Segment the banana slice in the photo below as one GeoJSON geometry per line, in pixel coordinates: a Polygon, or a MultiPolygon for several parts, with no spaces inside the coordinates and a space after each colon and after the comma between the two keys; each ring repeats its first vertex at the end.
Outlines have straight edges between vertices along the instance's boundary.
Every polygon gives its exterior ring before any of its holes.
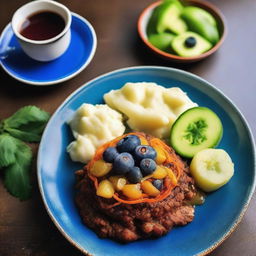
{"type": "Polygon", "coordinates": [[[190,167],[191,172],[199,188],[206,192],[210,192],[216,190],[227,183],[230,180],[234,173],[234,165],[230,157],[227,152],[221,149],[205,149],[198,152],[193,158],[190,167]]]}

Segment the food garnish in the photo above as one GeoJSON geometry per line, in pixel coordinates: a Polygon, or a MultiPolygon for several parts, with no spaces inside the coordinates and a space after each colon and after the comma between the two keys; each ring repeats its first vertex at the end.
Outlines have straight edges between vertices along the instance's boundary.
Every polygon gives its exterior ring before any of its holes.
{"type": "Polygon", "coordinates": [[[132,183],[139,183],[143,178],[143,176],[140,168],[136,166],[132,166],[134,167],[130,168],[129,173],[127,175],[128,180],[132,183]]]}
{"type": "Polygon", "coordinates": [[[29,198],[31,194],[30,173],[32,158],[32,152],[30,147],[23,142],[39,142],[45,126],[50,117],[49,113],[42,110],[35,106],[25,106],[8,118],[0,121],[0,169],[4,169],[4,184],[9,193],[21,200],[24,200],[29,198]]]}
{"type": "MultiPolygon", "coordinates": [[[[126,178],[125,178],[121,176],[113,176],[109,177],[109,179],[113,185],[115,190],[118,191],[122,190],[124,186],[124,184],[125,186],[127,182],[126,178]]],[[[136,183],[135,181],[134,183],[136,183]]]]}
{"type": "Polygon", "coordinates": [[[99,184],[96,192],[98,196],[100,196],[106,198],[112,198],[114,194],[115,190],[114,191],[114,187],[113,185],[109,180],[105,179],[106,180],[102,180],[99,184]]]}
{"type": "MultiPolygon", "coordinates": [[[[117,188],[118,180],[122,181],[122,185],[118,187],[112,197],[119,203],[134,204],[144,202],[156,202],[162,200],[168,196],[177,184],[179,178],[181,165],[171,158],[170,149],[165,143],[158,139],[141,133],[130,133],[119,137],[109,142],[98,148],[94,157],[85,167],[88,172],[88,175],[93,182],[96,190],[98,195],[105,197],[105,195],[102,191],[102,188],[107,187],[107,191],[110,191],[109,184],[105,180],[109,180],[114,188],[117,188]],[[98,174],[94,166],[98,163],[104,162],[103,158],[109,150],[107,149],[116,147],[118,149],[122,143],[125,143],[127,149],[131,151],[131,147],[136,147],[133,151],[127,152],[123,152],[124,148],[122,146],[120,151],[113,161],[112,170],[103,175],[102,174],[102,168],[98,168],[98,174]],[[158,152],[165,155],[164,161],[159,166],[155,161],[157,154],[154,148],[158,148],[158,152]],[[141,142],[141,137],[148,141],[148,145],[136,145],[141,142]],[[104,181],[103,185],[101,185],[103,179],[104,181]],[[176,166],[171,168],[170,166],[176,166]]],[[[107,198],[109,198],[110,193],[106,192],[107,198]]]]}
{"type": "Polygon", "coordinates": [[[137,136],[133,135],[129,135],[125,137],[118,142],[116,147],[119,153],[120,152],[133,152],[136,148],[136,147],[140,145],[140,140],[137,136]]]}
{"type": "Polygon", "coordinates": [[[130,168],[134,167],[134,160],[133,156],[129,153],[125,152],[122,152],[116,157],[113,163],[113,169],[114,173],[119,174],[125,174],[129,172],[130,170],[130,168]]]}
{"type": "Polygon", "coordinates": [[[181,115],[179,117],[175,122],[171,130],[170,139],[170,143],[177,153],[184,157],[191,158],[198,152],[202,150],[202,149],[215,147],[219,142],[222,137],[223,130],[221,121],[217,115],[213,111],[208,108],[204,107],[196,107],[188,110],[181,115]]]}
{"type": "Polygon", "coordinates": [[[234,173],[234,165],[230,157],[227,152],[221,149],[204,149],[196,154],[193,158],[190,166],[190,170],[199,188],[206,192],[210,192],[216,190],[226,184],[230,180],[234,173]]]}

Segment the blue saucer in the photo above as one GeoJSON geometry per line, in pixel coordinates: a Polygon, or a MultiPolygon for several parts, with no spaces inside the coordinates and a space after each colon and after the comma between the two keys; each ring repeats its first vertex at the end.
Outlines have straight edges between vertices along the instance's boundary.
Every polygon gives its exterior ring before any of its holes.
{"type": "Polygon", "coordinates": [[[7,25],[0,38],[0,63],[5,71],[14,78],[25,83],[35,85],[49,85],[59,83],[67,80],[73,77],[79,73],[89,64],[93,57],[96,49],[97,41],[95,32],[91,24],[85,19],[77,14],[72,13],[71,36],[71,42],[69,48],[62,56],[55,60],[48,62],[41,62],[33,60],[24,53],[19,44],[13,32],[10,24],[7,25]]]}

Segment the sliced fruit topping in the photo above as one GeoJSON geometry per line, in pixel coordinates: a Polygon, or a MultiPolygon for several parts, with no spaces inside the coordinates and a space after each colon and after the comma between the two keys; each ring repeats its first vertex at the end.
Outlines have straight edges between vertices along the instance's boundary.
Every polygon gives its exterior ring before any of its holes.
{"type": "Polygon", "coordinates": [[[192,160],[190,167],[191,172],[199,188],[200,188],[206,192],[210,192],[215,190],[226,184],[230,180],[234,173],[234,165],[230,157],[227,152],[221,149],[204,149],[196,154],[192,160]]]}
{"type": "Polygon", "coordinates": [[[113,165],[113,167],[115,174],[124,174],[130,171],[130,167],[131,169],[134,165],[134,160],[131,154],[126,152],[119,154],[115,159],[113,165]]]}
{"type": "Polygon", "coordinates": [[[152,177],[156,179],[162,179],[166,177],[168,173],[167,174],[167,169],[169,168],[162,166],[157,166],[156,170],[154,171],[152,177]]]}
{"type": "Polygon", "coordinates": [[[148,142],[146,138],[144,137],[140,137],[141,145],[148,145],[148,142]]]}
{"type": "Polygon", "coordinates": [[[174,184],[177,184],[178,180],[177,182],[177,178],[171,169],[167,168],[166,169],[167,174],[174,184]]]}
{"type": "Polygon", "coordinates": [[[113,176],[109,177],[109,179],[110,181],[114,187],[115,190],[118,191],[122,190],[123,186],[127,183],[127,181],[124,177],[120,176],[113,176]]]}
{"type": "Polygon", "coordinates": [[[135,148],[140,145],[140,140],[138,136],[134,135],[129,135],[121,139],[117,144],[117,148],[118,152],[122,153],[123,152],[130,152],[134,151],[135,148]]]}
{"type": "Polygon", "coordinates": [[[138,184],[127,184],[126,186],[125,184],[122,190],[123,194],[129,198],[130,199],[138,199],[142,197],[142,191],[140,189],[140,185],[138,184]]]}
{"type": "Polygon", "coordinates": [[[156,158],[155,160],[158,165],[159,165],[165,162],[166,160],[166,155],[164,150],[160,147],[154,147],[154,148],[156,152],[156,158]]]}
{"type": "Polygon", "coordinates": [[[91,169],[90,170],[91,174],[92,174],[97,177],[101,177],[104,176],[109,173],[112,168],[112,164],[104,162],[103,160],[97,160],[99,161],[95,161],[91,169]]]}
{"type": "Polygon", "coordinates": [[[127,175],[127,177],[129,181],[129,182],[134,183],[139,183],[143,177],[143,176],[139,167],[135,166],[131,168],[130,169],[130,170],[127,175]]]}
{"type": "Polygon", "coordinates": [[[147,194],[150,196],[153,196],[154,197],[160,194],[160,192],[151,182],[146,180],[147,181],[143,181],[141,185],[142,190],[147,194]]]}
{"type": "Polygon", "coordinates": [[[117,157],[119,153],[118,152],[116,148],[117,147],[109,147],[104,151],[103,156],[103,158],[106,162],[113,163],[115,158],[117,157]]]}
{"type": "Polygon", "coordinates": [[[181,114],[172,126],[170,138],[170,143],[177,153],[185,157],[192,158],[195,154],[203,149],[215,147],[219,142],[222,136],[222,132],[223,130],[221,121],[217,115],[213,111],[208,108],[204,107],[196,107],[188,110],[181,114]]]}
{"type": "Polygon", "coordinates": [[[142,159],[140,163],[140,168],[144,176],[152,174],[156,169],[156,165],[155,161],[149,158],[144,158],[146,159],[142,159]]]}
{"type": "Polygon", "coordinates": [[[105,179],[100,182],[96,192],[97,195],[105,198],[112,198],[114,194],[114,188],[112,184],[109,180],[105,179]]]}
{"type": "Polygon", "coordinates": [[[135,150],[134,155],[137,161],[139,161],[145,158],[149,158],[154,160],[155,159],[157,154],[154,148],[150,146],[144,145],[140,145],[135,148],[135,150]]]}
{"type": "Polygon", "coordinates": [[[142,133],[135,133],[139,139],[139,143],[147,144],[149,145],[140,145],[136,146],[136,149],[129,153],[125,152],[119,153],[115,146],[126,137],[130,138],[132,137],[127,135],[135,135],[131,133],[115,139],[105,144],[98,148],[93,159],[86,165],[89,178],[93,181],[97,195],[107,198],[113,197],[117,202],[114,205],[122,203],[131,204],[160,201],[168,196],[176,185],[180,175],[180,166],[175,164],[175,175],[172,170],[164,165],[172,163],[172,159],[169,157],[168,153],[171,149],[161,140],[142,133]],[[153,160],[154,159],[158,160],[159,165],[153,160]],[[144,187],[142,191],[142,183],[144,187]],[[112,163],[105,161],[111,161],[112,163]]]}

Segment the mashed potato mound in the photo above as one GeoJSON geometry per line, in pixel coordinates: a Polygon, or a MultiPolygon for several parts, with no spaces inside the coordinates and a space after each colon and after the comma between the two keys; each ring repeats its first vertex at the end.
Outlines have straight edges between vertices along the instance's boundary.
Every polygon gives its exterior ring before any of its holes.
{"type": "Polygon", "coordinates": [[[83,104],[75,113],[72,119],[68,122],[72,130],[73,134],[76,139],[75,141],[71,142],[67,149],[69,153],[72,160],[84,163],[87,163],[94,155],[97,148],[103,144],[123,134],[125,130],[125,127],[122,121],[122,115],[116,111],[112,109],[106,105],[99,105],[83,104]]]}
{"type": "Polygon", "coordinates": [[[105,102],[112,108],[124,114],[128,118],[127,123],[132,130],[145,132],[162,139],[168,138],[169,136],[171,126],[179,115],[188,109],[197,106],[197,104],[191,101],[189,97],[179,87],[167,88],[163,87],[154,83],[143,82],[137,83],[132,83],[128,82],[120,90],[112,90],[104,95],[105,102]]]}

